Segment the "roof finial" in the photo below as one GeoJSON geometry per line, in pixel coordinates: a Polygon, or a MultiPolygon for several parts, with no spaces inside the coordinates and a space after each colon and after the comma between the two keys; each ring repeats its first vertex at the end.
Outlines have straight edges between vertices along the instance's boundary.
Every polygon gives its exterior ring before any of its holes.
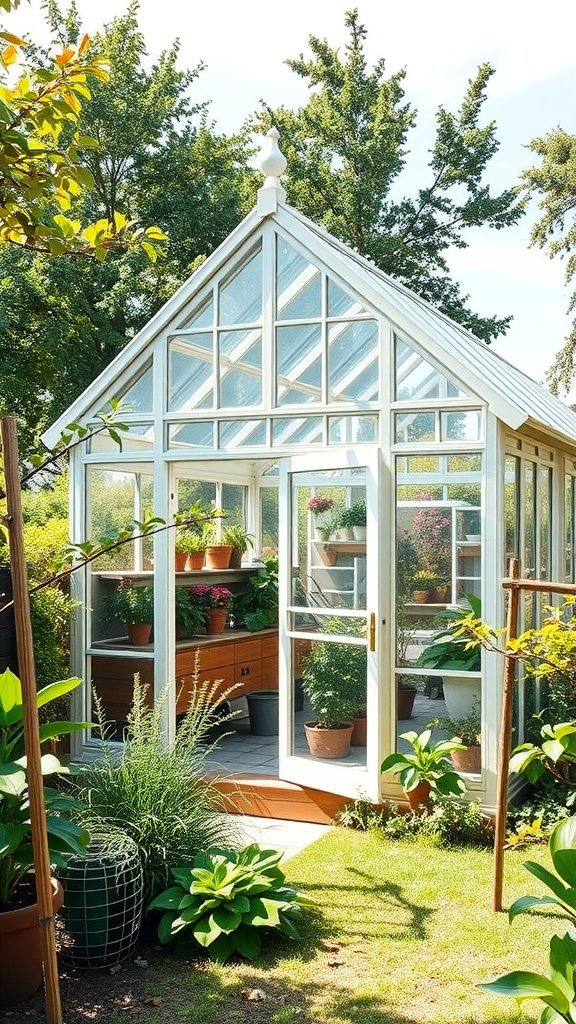
{"type": "Polygon", "coordinates": [[[286,194],[280,182],[280,177],[287,168],[287,160],[278,147],[279,131],[273,126],[267,133],[265,142],[260,152],[260,168],[265,177],[263,185],[259,191],[259,207],[262,213],[275,212],[277,201],[284,202],[286,198],[286,194]],[[271,202],[273,197],[275,201],[271,202]]]}

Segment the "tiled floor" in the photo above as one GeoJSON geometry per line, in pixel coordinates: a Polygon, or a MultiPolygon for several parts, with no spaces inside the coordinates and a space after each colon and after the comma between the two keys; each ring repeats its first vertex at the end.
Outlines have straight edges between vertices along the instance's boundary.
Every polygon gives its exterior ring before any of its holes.
{"type": "MultiPolygon", "coordinates": [[[[265,737],[252,734],[248,717],[238,718],[227,724],[228,735],[222,737],[217,748],[206,762],[207,769],[217,774],[232,774],[242,772],[251,772],[268,775],[278,775],[278,736],[265,737]]],[[[433,700],[418,694],[415,701],[412,718],[398,723],[398,734],[409,731],[421,732],[432,719],[446,714],[444,700],[433,700]]],[[[302,756],[310,757],[303,727],[305,721],[310,721],[313,712],[305,710],[296,714],[295,731],[296,738],[295,753],[302,756]]],[[[341,764],[352,767],[365,765],[366,750],[361,747],[351,747],[350,755],[346,758],[332,763],[341,764]]],[[[409,750],[409,745],[406,741],[399,739],[398,750],[409,750]]]]}
{"type": "Polygon", "coordinates": [[[289,821],[281,819],[254,817],[247,815],[236,815],[234,822],[235,828],[240,839],[248,844],[256,842],[266,849],[284,850],[285,858],[293,856],[321,837],[329,830],[332,826],[305,822],[289,821]]]}

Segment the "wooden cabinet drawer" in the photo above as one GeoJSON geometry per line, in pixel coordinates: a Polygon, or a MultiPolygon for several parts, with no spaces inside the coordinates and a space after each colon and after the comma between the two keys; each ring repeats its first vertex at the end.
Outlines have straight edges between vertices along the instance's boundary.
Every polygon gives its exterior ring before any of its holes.
{"type": "Polygon", "coordinates": [[[262,658],[266,658],[278,656],[278,634],[262,637],[261,641],[262,647],[262,658]]]}
{"type": "MultiPolygon", "coordinates": [[[[199,685],[203,684],[206,678],[211,682],[219,682],[214,691],[214,701],[217,701],[234,683],[234,669],[232,665],[220,667],[217,672],[200,678],[199,685]]],[[[187,710],[191,696],[195,693],[194,675],[186,675],[176,679],[176,686],[177,702],[176,707],[177,715],[187,710]]],[[[231,697],[239,695],[240,691],[233,690],[231,697]]]]}
{"type": "Polygon", "coordinates": [[[278,688],[278,656],[262,658],[261,662],[262,670],[262,679],[261,688],[265,690],[274,690],[278,688]]]}
{"type": "Polygon", "coordinates": [[[252,639],[234,643],[234,660],[237,665],[243,663],[252,662],[262,657],[262,642],[260,638],[252,639]]]}
{"type": "Polygon", "coordinates": [[[235,666],[235,681],[239,686],[232,696],[238,696],[261,688],[262,672],[262,663],[260,659],[256,661],[246,662],[235,666]]]}

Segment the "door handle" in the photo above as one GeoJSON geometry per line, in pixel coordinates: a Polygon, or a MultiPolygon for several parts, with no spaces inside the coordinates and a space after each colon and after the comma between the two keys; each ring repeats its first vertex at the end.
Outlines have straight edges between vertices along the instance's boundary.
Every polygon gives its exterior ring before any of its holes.
{"type": "Polygon", "coordinates": [[[368,646],[370,651],[373,652],[376,650],[376,616],[374,612],[369,613],[369,638],[368,636],[369,642],[368,646]]]}

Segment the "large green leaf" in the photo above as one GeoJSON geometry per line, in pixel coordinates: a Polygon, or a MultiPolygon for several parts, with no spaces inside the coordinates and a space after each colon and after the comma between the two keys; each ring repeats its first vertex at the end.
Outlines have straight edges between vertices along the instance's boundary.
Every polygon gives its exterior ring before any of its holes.
{"type": "Polygon", "coordinates": [[[217,926],[223,932],[227,934],[234,931],[239,926],[242,921],[241,914],[226,907],[218,907],[212,912],[210,920],[212,924],[217,926]]]}
{"type": "Polygon", "coordinates": [[[193,934],[198,943],[204,947],[210,946],[223,932],[214,921],[212,915],[209,917],[204,917],[195,924],[193,928],[193,934]]]}
{"type": "Polygon", "coordinates": [[[559,822],[552,831],[549,842],[549,848],[554,866],[559,875],[571,886],[576,886],[576,815],[559,822]]]}
{"type": "Polygon", "coordinates": [[[531,972],[523,971],[513,971],[492,982],[479,985],[477,987],[484,990],[507,996],[513,997],[521,1001],[526,999],[539,998],[562,1014],[567,1014],[570,1008],[569,1001],[560,988],[545,976],[531,972]]]}
{"type": "Polygon", "coordinates": [[[21,765],[14,762],[0,765],[0,794],[4,794],[7,796],[20,797],[24,792],[26,788],[26,775],[21,765]]]}
{"type": "Polygon", "coordinates": [[[81,854],[85,851],[90,840],[90,836],[88,832],[72,822],[60,817],[47,816],[46,821],[46,827],[49,837],[49,845],[52,849],[54,839],[61,841],[64,851],[81,854]]]}
{"type": "Polygon", "coordinates": [[[41,743],[53,738],[78,732],[93,727],[95,723],[81,722],[53,721],[55,722],[46,723],[40,726],[39,733],[41,743]]]}
{"type": "Polygon", "coordinates": [[[236,947],[234,935],[222,934],[209,946],[209,954],[211,959],[216,962],[221,964],[225,963],[234,952],[236,947]]]}
{"type": "Polygon", "coordinates": [[[246,925],[241,925],[234,933],[232,937],[237,951],[241,955],[250,960],[256,960],[260,953],[262,940],[259,930],[246,925]]]}
{"type": "Polygon", "coordinates": [[[171,941],[173,937],[172,925],[174,920],[174,913],[167,912],[162,917],[158,925],[157,934],[161,943],[165,944],[171,941]]]}
{"type": "Polygon", "coordinates": [[[575,905],[576,891],[567,887],[560,878],[553,874],[541,865],[535,862],[525,862],[524,867],[531,873],[548,887],[557,897],[561,901],[569,906],[575,905]]]}
{"type": "Polygon", "coordinates": [[[248,924],[257,927],[276,927],[280,924],[279,907],[277,902],[263,896],[251,899],[250,911],[242,917],[243,924],[248,924]]]}
{"type": "Polygon", "coordinates": [[[0,857],[5,857],[13,854],[20,844],[23,838],[30,831],[30,826],[26,824],[0,824],[0,857]]]}
{"type": "Polygon", "coordinates": [[[180,886],[170,888],[155,898],[150,904],[148,909],[179,910],[183,894],[182,889],[180,886]]]}
{"type": "Polygon", "coordinates": [[[56,699],[67,694],[82,684],[83,680],[75,676],[70,678],[52,683],[40,690],[37,695],[37,707],[39,708],[56,699]]]}
{"type": "Polygon", "coordinates": [[[8,713],[16,706],[22,704],[22,697],[21,684],[18,678],[10,669],[6,669],[0,676],[0,726],[5,727],[10,724],[7,718],[8,713]]]}
{"type": "Polygon", "coordinates": [[[552,897],[545,897],[523,896],[516,900],[511,906],[508,913],[509,921],[512,922],[515,917],[526,912],[534,907],[545,906],[558,906],[562,909],[564,909],[563,905],[556,899],[552,897]]]}

